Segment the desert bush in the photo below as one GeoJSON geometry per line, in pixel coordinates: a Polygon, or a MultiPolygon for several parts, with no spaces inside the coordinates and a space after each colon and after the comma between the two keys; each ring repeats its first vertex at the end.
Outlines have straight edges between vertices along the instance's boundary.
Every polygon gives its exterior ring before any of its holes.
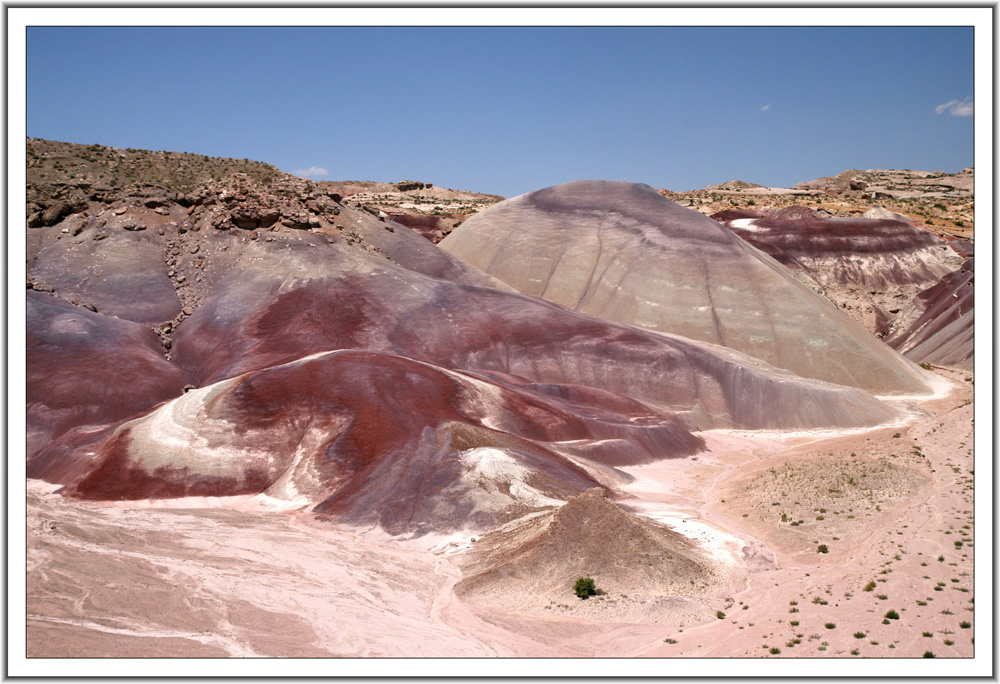
{"type": "Polygon", "coordinates": [[[574,591],[579,598],[586,599],[590,596],[597,594],[597,590],[593,579],[589,577],[579,577],[574,584],[574,591]]]}
{"type": "Polygon", "coordinates": [[[885,614],[885,618],[894,620],[899,619],[899,615],[897,611],[896,611],[892,609],[885,614]]]}
{"type": "Polygon", "coordinates": [[[819,544],[817,548],[817,552],[825,554],[828,553],[828,549],[827,545],[823,544],[819,544]]]}

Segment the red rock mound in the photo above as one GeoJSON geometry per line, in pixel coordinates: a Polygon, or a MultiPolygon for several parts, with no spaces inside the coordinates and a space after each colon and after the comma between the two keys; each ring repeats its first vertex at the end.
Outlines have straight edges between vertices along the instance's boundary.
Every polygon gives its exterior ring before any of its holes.
{"type": "Polygon", "coordinates": [[[674,418],[622,397],[554,388],[548,393],[524,391],[393,355],[341,350],[228,380],[185,394],[142,417],[126,423],[95,445],[66,454],[58,442],[29,460],[29,476],[68,483],[64,494],[88,499],[115,500],[266,493],[310,505],[315,512],[356,524],[376,524],[393,533],[451,530],[488,524],[552,505],[601,481],[615,479],[607,464],[626,465],[691,454],[703,449],[703,441],[683,428],[674,418]],[[563,443],[591,445],[584,459],[562,449],[563,443]]]}

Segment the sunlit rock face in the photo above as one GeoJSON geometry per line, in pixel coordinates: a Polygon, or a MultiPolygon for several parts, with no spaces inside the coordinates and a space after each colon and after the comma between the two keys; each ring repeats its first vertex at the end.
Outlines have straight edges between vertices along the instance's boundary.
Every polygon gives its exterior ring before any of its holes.
{"type": "Polygon", "coordinates": [[[673,417],[622,396],[583,388],[532,385],[515,379],[460,373],[402,357],[365,351],[334,351],[233,378],[188,393],[122,425],[101,440],[70,456],[45,449],[29,461],[29,476],[68,483],[63,494],[88,499],[116,500],[262,493],[310,506],[313,511],[357,524],[376,524],[394,534],[490,525],[535,509],[554,505],[598,483],[614,486],[616,476],[609,466],[630,465],[696,453],[705,446],[673,417]],[[75,458],[79,465],[67,470],[66,463],[75,458]]]}
{"type": "Polygon", "coordinates": [[[418,359],[444,368],[507,374],[535,383],[580,386],[622,394],[666,410],[683,413],[688,423],[699,427],[730,426],[757,428],[860,426],[887,420],[892,411],[863,391],[800,378],[728,349],[594,318],[532,297],[430,278],[348,253],[318,257],[311,249],[298,256],[286,249],[282,257],[247,262],[235,269],[198,311],[180,325],[174,337],[173,360],[203,385],[299,359],[310,354],[339,349],[366,349],[418,359]]]}
{"type": "Polygon", "coordinates": [[[974,258],[968,258],[961,268],[943,277],[939,283],[917,295],[907,309],[901,314],[899,323],[885,340],[888,344],[915,361],[972,370],[974,366],[974,258]]]}
{"type": "Polygon", "coordinates": [[[723,345],[806,377],[882,393],[917,393],[929,391],[920,371],[798,280],[786,268],[710,218],[672,202],[645,185],[603,181],[577,181],[508,199],[468,219],[439,246],[527,295],[549,300],[586,314],[693,339],[723,345]]]}
{"type": "Polygon", "coordinates": [[[165,359],[159,339],[150,329],[139,324],[95,313],[57,300],[50,295],[29,291],[27,295],[26,383],[27,399],[27,451],[30,455],[59,435],[80,426],[103,425],[127,419],[183,392],[184,386],[194,378],[165,359]]]}

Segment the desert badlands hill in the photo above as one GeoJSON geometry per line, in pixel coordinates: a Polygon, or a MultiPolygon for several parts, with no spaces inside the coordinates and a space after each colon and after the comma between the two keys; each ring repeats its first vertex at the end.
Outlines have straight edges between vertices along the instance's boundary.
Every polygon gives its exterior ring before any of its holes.
{"type": "Polygon", "coordinates": [[[854,218],[757,202],[708,216],[641,184],[582,180],[508,199],[417,183],[311,182],[256,162],[29,139],[26,232],[27,656],[32,657],[420,656],[963,657],[973,656],[973,235],[959,241],[884,207],[854,218]],[[584,599],[573,592],[578,578],[592,578],[597,592],[584,599]]]}

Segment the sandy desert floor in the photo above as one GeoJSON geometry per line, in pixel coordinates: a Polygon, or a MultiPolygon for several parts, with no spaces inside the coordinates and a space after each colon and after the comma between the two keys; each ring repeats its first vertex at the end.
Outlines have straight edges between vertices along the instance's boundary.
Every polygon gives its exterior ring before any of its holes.
{"type": "Polygon", "coordinates": [[[253,497],[109,506],[63,500],[45,482],[29,481],[27,503],[27,657],[36,657],[590,657],[841,657],[968,657],[974,654],[973,388],[967,373],[940,370],[953,389],[931,400],[895,400],[908,416],[897,425],[846,434],[704,432],[711,450],[696,457],[631,468],[624,508],[662,521],[698,540],[727,571],[727,581],[700,598],[699,610],[635,613],[616,620],[614,596],[582,602],[569,591],[562,606],[541,616],[531,595],[510,595],[508,605],[488,609],[461,602],[453,591],[469,536],[402,541],[367,531],[318,525],[307,515],[253,497]]]}

